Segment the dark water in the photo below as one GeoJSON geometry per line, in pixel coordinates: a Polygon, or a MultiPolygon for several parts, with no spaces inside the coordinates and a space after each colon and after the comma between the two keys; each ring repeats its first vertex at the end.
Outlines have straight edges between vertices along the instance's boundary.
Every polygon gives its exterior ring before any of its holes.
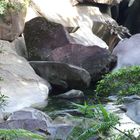
{"type": "Polygon", "coordinates": [[[85,97],[80,99],[72,99],[74,100],[63,99],[51,97],[49,97],[48,102],[47,108],[46,106],[43,110],[43,111],[47,113],[47,114],[51,116],[52,113],[53,115],[53,112],[60,111],[71,110],[75,109],[75,107],[72,103],[82,104],[82,106],[85,102],[90,105],[91,104],[96,104],[101,103],[101,102],[104,103],[105,101],[105,99],[98,99],[97,98],[94,90],[95,90],[94,88],[90,88],[90,89],[84,91],[84,93],[85,97]],[[100,102],[99,101],[100,100],[100,102]]]}

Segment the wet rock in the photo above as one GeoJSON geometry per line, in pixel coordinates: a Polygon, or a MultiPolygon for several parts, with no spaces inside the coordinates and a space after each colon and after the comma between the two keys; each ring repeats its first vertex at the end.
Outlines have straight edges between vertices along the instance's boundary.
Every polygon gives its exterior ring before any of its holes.
{"type": "Polygon", "coordinates": [[[55,96],[57,98],[71,99],[78,98],[83,98],[84,97],[84,93],[81,91],[79,90],[75,90],[73,89],[65,93],[55,96]]]}
{"type": "Polygon", "coordinates": [[[69,89],[84,89],[88,87],[90,83],[91,78],[89,73],[85,70],[79,67],[63,63],[56,62],[38,61],[31,61],[30,63],[31,65],[40,76],[47,80],[51,83],[53,88],[52,87],[53,92],[51,93],[61,93],[69,89]]]}
{"type": "Polygon", "coordinates": [[[27,22],[26,21],[24,32],[25,40],[28,52],[28,56],[29,60],[46,60],[47,55],[53,50],[56,48],[63,46],[69,43],[69,38],[68,33],[64,27],[60,24],[49,21],[42,17],[37,17],[33,19],[27,22]]]}
{"type": "Polygon", "coordinates": [[[113,51],[113,54],[117,56],[117,64],[116,69],[117,69],[128,66],[136,65],[140,65],[140,54],[139,56],[140,52],[140,34],[135,34],[137,35],[133,35],[131,38],[122,40],[123,41],[120,41],[113,51]]]}
{"type": "Polygon", "coordinates": [[[10,42],[0,40],[0,76],[3,80],[0,81],[0,89],[2,94],[9,97],[5,100],[7,101],[6,106],[4,106],[4,108],[3,112],[12,112],[21,109],[25,107],[35,106],[38,107],[41,105],[44,105],[41,103],[47,103],[46,100],[47,100],[50,88],[50,84],[46,81],[41,78],[37,75],[36,74],[33,69],[29,64],[26,59],[25,59],[17,54],[13,49],[13,43],[8,43],[10,42]]]}
{"type": "Polygon", "coordinates": [[[100,79],[102,75],[110,71],[112,67],[116,64],[116,58],[110,54],[110,53],[108,50],[101,48],[97,46],[88,46],[86,47],[82,45],[74,44],[70,44],[63,47],[60,47],[52,51],[50,55],[46,58],[50,61],[53,61],[75,65],[84,69],[88,71],[90,74],[93,82],[95,82],[100,79]]]}

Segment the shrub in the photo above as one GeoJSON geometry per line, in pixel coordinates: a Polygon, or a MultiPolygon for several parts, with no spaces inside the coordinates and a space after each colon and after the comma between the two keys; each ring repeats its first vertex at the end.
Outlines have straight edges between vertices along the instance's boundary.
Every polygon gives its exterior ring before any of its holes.
{"type": "Polygon", "coordinates": [[[140,95],[140,66],[132,66],[124,68],[123,68],[119,70],[106,75],[105,75],[103,79],[99,81],[97,85],[96,90],[97,95],[101,95],[106,96],[114,94],[116,94],[120,96],[130,95],[134,95],[135,94],[140,95]]]}
{"type": "Polygon", "coordinates": [[[16,2],[12,2],[8,0],[0,0],[0,15],[2,15],[6,14],[6,13],[8,9],[12,9],[17,10],[17,11],[22,9],[24,6],[28,5],[29,1],[30,0],[24,0],[24,3],[16,2]]]}

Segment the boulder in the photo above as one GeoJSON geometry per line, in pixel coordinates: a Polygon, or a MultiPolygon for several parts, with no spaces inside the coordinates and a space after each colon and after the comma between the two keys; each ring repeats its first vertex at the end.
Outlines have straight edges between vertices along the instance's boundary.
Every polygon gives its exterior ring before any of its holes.
{"type": "Polygon", "coordinates": [[[24,0],[17,0],[15,3],[15,0],[7,0],[14,4],[15,6],[16,4],[15,8],[9,8],[1,15],[0,20],[0,39],[5,40],[12,41],[16,38],[21,34],[22,34],[24,27],[24,25],[26,13],[28,3],[26,0],[26,4],[24,0]]]}
{"type": "Polygon", "coordinates": [[[122,68],[123,67],[135,65],[140,65],[140,54],[139,56],[140,52],[140,34],[135,34],[137,35],[134,35],[130,38],[129,39],[127,38],[119,42],[113,51],[113,54],[117,56],[117,64],[116,69],[122,68]]]}
{"type": "Polygon", "coordinates": [[[57,98],[69,99],[73,99],[82,98],[84,97],[84,93],[82,91],[78,90],[75,90],[73,89],[65,93],[55,96],[57,98]]]}
{"type": "MultiPolygon", "coordinates": [[[[24,109],[14,112],[9,116],[8,120],[7,120],[4,122],[0,123],[0,128],[3,129],[24,129],[30,131],[34,133],[37,133],[42,135],[46,137],[46,139],[52,139],[50,140],[56,139],[60,139],[65,140],[68,135],[73,127],[72,124],[64,123],[60,122],[60,121],[56,123],[57,122],[52,121],[50,117],[45,113],[36,109],[30,108],[24,108],[24,109]]],[[[22,139],[17,137],[19,139],[17,140],[21,140],[22,139]]],[[[22,138],[24,140],[26,140],[26,138],[22,138]]]]}
{"type": "Polygon", "coordinates": [[[79,67],[63,63],[57,62],[38,61],[37,61],[31,61],[30,63],[31,65],[38,74],[45,79],[51,83],[53,88],[52,87],[53,92],[51,93],[57,93],[58,95],[59,91],[61,93],[68,90],[69,89],[84,89],[88,87],[90,83],[91,77],[90,79],[90,74],[85,70],[79,67]]]}
{"type": "Polygon", "coordinates": [[[61,24],[57,23],[51,22],[42,17],[37,17],[27,22],[25,25],[24,33],[25,39],[26,44],[28,52],[28,56],[29,60],[45,60],[47,55],[53,50],[56,48],[63,46],[69,43],[69,40],[68,33],[64,27],[61,24]]]}
{"type": "Polygon", "coordinates": [[[0,40],[0,76],[2,80],[1,79],[0,84],[1,94],[8,96],[6,104],[6,106],[4,106],[4,108],[3,112],[12,112],[21,109],[25,107],[31,107],[29,106],[39,107],[39,105],[44,105],[41,103],[46,103],[50,87],[49,83],[46,81],[45,81],[37,75],[36,75],[34,71],[27,61],[27,60],[17,54],[13,49],[13,43],[8,43],[10,42],[0,40]]]}
{"type": "Polygon", "coordinates": [[[52,61],[60,62],[62,63],[66,63],[78,66],[86,70],[90,73],[93,82],[94,82],[98,81],[102,76],[104,74],[110,71],[112,68],[116,63],[116,57],[112,55],[111,54],[108,50],[101,48],[97,46],[88,46],[86,47],[82,45],[74,44],[69,44],[63,47],[60,47],[52,51],[50,55],[48,55],[47,60],[52,61]]]}

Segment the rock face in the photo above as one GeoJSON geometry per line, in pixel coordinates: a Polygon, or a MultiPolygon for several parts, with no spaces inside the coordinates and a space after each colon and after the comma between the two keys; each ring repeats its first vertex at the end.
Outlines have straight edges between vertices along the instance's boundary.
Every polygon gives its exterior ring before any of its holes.
{"type": "Polygon", "coordinates": [[[52,51],[50,55],[46,58],[50,61],[54,61],[64,63],[66,63],[78,66],[85,69],[86,70],[90,73],[91,77],[93,82],[95,82],[100,79],[102,75],[106,73],[115,65],[116,61],[115,57],[110,54],[106,49],[103,49],[97,46],[90,46],[86,47],[81,45],[75,44],[70,44],[63,47],[58,48],[52,51]]]}
{"type": "Polygon", "coordinates": [[[6,41],[2,41],[1,39],[0,44],[0,76],[2,79],[0,82],[0,91],[2,95],[8,96],[7,102],[7,106],[5,106],[5,108],[4,112],[12,112],[23,108],[24,107],[34,106],[39,107],[37,106],[41,105],[44,101],[45,103],[48,96],[50,86],[47,82],[42,79],[37,75],[35,73],[31,66],[28,63],[23,57],[18,56],[16,52],[11,49],[13,48],[12,46],[13,44],[6,41]]]}
{"type": "Polygon", "coordinates": [[[84,89],[88,87],[90,83],[91,77],[90,79],[90,74],[85,70],[81,68],[67,64],[55,62],[37,61],[31,61],[30,63],[31,65],[39,75],[51,83],[53,87],[53,93],[57,93],[58,94],[59,92],[62,93],[62,91],[65,91],[69,89],[84,89]]]}
{"type": "MultiPolygon", "coordinates": [[[[18,8],[22,5],[22,9],[20,11],[15,8],[15,10],[10,10],[10,8],[7,10],[6,14],[2,15],[3,18],[0,18],[0,39],[5,40],[12,41],[16,38],[22,33],[24,28],[24,24],[26,13],[27,7],[25,6],[25,2],[22,0],[18,0],[16,1],[18,8]]],[[[15,1],[13,0],[9,1],[11,2],[15,1]]]]}
{"type": "Polygon", "coordinates": [[[37,17],[33,19],[25,24],[25,27],[24,32],[26,45],[27,47],[29,60],[45,60],[47,55],[54,49],[58,47],[64,46],[65,45],[69,43],[68,33],[67,32],[64,27],[60,24],[48,21],[45,18],[41,17],[37,17]]]}
{"type": "Polygon", "coordinates": [[[113,54],[116,55],[118,60],[117,59],[117,64],[116,69],[118,69],[122,67],[134,65],[140,65],[140,54],[139,56],[140,52],[140,34],[135,34],[137,35],[133,35],[131,38],[122,40],[123,41],[120,41],[113,51],[113,54]]]}

